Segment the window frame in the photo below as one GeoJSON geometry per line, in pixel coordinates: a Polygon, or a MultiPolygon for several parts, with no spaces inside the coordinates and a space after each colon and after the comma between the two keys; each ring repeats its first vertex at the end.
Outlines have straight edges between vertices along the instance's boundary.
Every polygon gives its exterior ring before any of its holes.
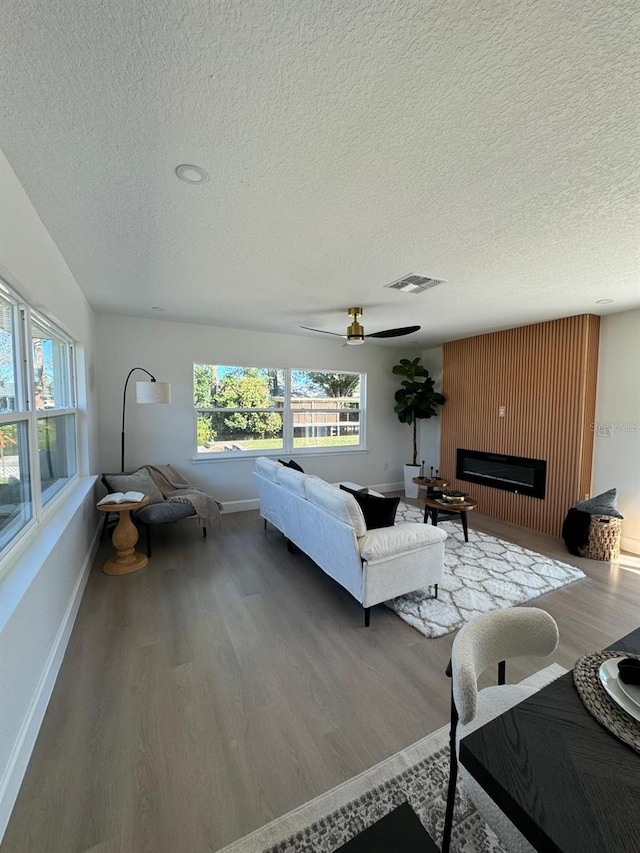
{"type": "MultiPolygon", "coordinates": [[[[14,411],[0,412],[0,425],[12,423],[25,424],[25,431],[28,445],[25,460],[28,465],[28,477],[31,517],[9,538],[0,547],[0,561],[4,562],[7,556],[52,510],[58,499],[79,477],[77,390],[76,385],[76,344],[67,333],[41,313],[32,309],[7,283],[4,279],[0,278],[0,294],[12,307],[12,321],[14,373],[14,411]],[[33,356],[33,340],[32,333],[34,322],[51,333],[65,346],[64,400],[69,404],[65,407],[36,409],[36,393],[33,356]],[[68,446],[73,448],[73,473],[69,477],[59,478],[60,484],[51,491],[42,489],[38,425],[42,419],[73,416],[73,427],[66,437],[68,446]]],[[[10,521],[5,529],[10,527],[10,521]]]]}
{"type": "MultiPolygon", "coordinates": [[[[291,367],[277,367],[258,365],[209,365],[246,369],[277,370],[283,372],[284,384],[283,407],[255,408],[226,408],[194,406],[194,444],[195,454],[192,461],[231,460],[253,458],[257,456],[300,455],[322,455],[326,454],[362,452],[366,451],[366,412],[367,374],[361,371],[291,367]],[[295,447],[295,425],[294,412],[299,411],[306,412],[306,409],[293,409],[292,400],[300,398],[292,394],[292,376],[294,372],[340,373],[358,376],[360,393],[358,408],[325,409],[333,413],[344,411],[358,414],[358,443],[333,446],[320,444],[307,447],[295,447]],[[282,414],[282,446],[277,448],[261,449],[247,449],[240,452],[231,448],[223,451],[207,452],[198,450],[198,420],[200,415],[223,412],[260,412],[282,414]]],[[[194,373],[196,365],[203,365],[203,362],[194,362],[194,373]]],[[[316,409],[314,413],[322,413],[323,409],[316,409]]]]}
{"type": "Polygon", "coordinates": [[[27,366],[30,383],[29,395],[33,403],[32,408],[36,420],[34,442],[34,453],[37,458],[37,470],[39,499],[41,506],[45,511],[50,504],[78,475],[78,420],[75,357],[75,345],[72,339],[53,323],[37,311],[28,308],[25,319],[27,323],[30,361],[27,366]],[[61,379],[65,386],[63,398],[69,405],[37,409],[35,403],[36,397],[35,380],[33,360],[33,332],[36,324],[56,337],[65,346],[65,356],[61,379]],[[68,417],[73,416],[73,427],[69,434],[65,428],[65,439],[69,455],[73,456],[74,470],[70,476],[57,478],[46,488],[42,488],[42,468],[40,458],[38,427],[41,421],[68,417]]]}

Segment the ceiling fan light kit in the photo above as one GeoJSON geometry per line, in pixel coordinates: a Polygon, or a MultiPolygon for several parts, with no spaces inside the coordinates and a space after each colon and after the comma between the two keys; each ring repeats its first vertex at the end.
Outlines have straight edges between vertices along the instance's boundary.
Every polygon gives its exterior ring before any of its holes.
{"type": "Polygon", "coordinates": [[[364,327],[358,322],[358,318],[362,316],[363,310],[362,308],[354,307],[348,309],[348,315],[354,319],[347,329],[347,345],[359,345],[364,343],[364,327]]]}

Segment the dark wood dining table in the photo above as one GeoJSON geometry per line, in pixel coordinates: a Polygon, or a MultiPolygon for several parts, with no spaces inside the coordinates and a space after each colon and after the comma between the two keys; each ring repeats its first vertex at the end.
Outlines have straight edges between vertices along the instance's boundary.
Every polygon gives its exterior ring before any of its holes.
{"type": "MultiPolygon", "coordinates": [[[[574,685],[572,673],[567,673],[523,702],[463,739],[460,746],[460,761],[535,848],[546,853],[640,853],[640,754],[607,730],[586,709],[574,685]]],[[[640,654],[640,627],[606,649],[640,654]]],[[[630,725],[640,725],[629,716],[630,725]]]]}

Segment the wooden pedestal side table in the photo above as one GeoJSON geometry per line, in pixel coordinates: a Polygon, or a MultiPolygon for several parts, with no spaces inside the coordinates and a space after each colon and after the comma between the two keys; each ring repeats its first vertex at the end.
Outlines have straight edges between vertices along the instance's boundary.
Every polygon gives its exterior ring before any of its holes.
{"type": "Polygon", "coordinates": [[[150,497],[146,496],[140,501],[134,502],[107,504],[100,504],[96,507],[101,511],[119,514],[118,522],[112,535],[112,542],[117,554],[103,564],[102,572],[111,575],[122,575],[138,571],[148,564],[148,557],[135,551],[135,546],[138,540],[138,530],[131,519],[130,512],[146,506],[150,501],[150,497]]]}

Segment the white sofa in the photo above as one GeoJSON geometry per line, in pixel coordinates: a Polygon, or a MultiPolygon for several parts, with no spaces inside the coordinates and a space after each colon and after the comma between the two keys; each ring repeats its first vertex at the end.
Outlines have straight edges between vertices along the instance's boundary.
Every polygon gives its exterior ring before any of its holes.
{"type": "Polygon", "coordinates": [[[433,586],[437,598],[437,586],[443,577],[445,533],[442,529],[421,523],[405,523],[391,527],[368,530],[360,507],[353,495],[312,475],[303,474],[266,457],[258,457],[256,461],[254,475],[259,495],[261,516],[284,534],[288,541],[293,543],[354,596],[365,607],[365,625],[368,626],[371,606],[418,589],[433,586]]]}

